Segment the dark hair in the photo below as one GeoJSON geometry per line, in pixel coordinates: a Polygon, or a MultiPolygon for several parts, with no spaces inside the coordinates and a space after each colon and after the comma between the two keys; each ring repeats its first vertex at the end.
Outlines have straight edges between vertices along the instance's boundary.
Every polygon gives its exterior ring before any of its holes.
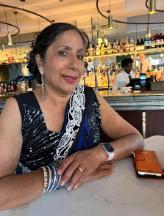
{"type": "Polygon", "coordinates": [[[31,47],[32,49],[28,54],[28,67],[30,72],[34,77],[38,83],[41,83],[41,77],[35,58],[38,53],[42,59],[43,58],[44,59],[46,52],[49,46],[56,40],[57,36],[69,30],[73,30],[79,33],[83,41],[85,48],[87,49],[89,45],[89,40],[87,34],[79,29],[75,26],[71,24],[67,23],[54,23],[48,26],[40,32],[35,41],[36,42],[33,42],[31,47]]]}
{"type": "Polygon", "coordinates": [[[121,64],[122,68],[125,68],[129,63],[133,63],[133,59],[131,58],[126,58],[122,60],[121,64]]]}

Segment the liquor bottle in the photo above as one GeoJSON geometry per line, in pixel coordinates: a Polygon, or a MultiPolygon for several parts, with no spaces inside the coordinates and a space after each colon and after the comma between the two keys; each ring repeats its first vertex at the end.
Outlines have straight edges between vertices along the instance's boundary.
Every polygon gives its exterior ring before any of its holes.
{"type": "Polygon", "coordinates": [[[134,51],[135,43],[132,37],[129,39],[129,41],[130,51],[134,51]]]}
{"type": "Polygon", "coordinates": [[[151,47],[151,41],[149,36],[147,35],[145,36],[144,45],[145,50],[146,49],[150,49],[151,47]]]}
{"type": "Polygon", "coordinates": [[[93,44],[92,43],[91,41],[89,44],[89,47],[87,51],[87,55],[90,56],[94,55],[95,53],[95,49],[93,44]]]}
{"type": "Polygon", "coordinates": [[[105,54],[105,45],[102,41],[100,48],[100,54],[103,55],[105,54]]]}
{"type": "Polygon", "coordinates": [[[141,42],[139,37],[138,36],[136,44],[137,46],[141,45],[141,42]]]}
{"type": "Polygon", "coordinates": [[[96,46],[95,55],[98,56],[100,55],[100,49],[99,45],[96,46]]]}
{"type": "Polygon", "coordinates": [[[111,54],[112,52],[112,46],[110,40],[108,43],[107,50],[107,54],[111,54]]]}
{"type": "Polygon", "coordinates": [[[146,78],[150,78],[151,72],[150,74],[150,69],[149,66],[146,72],[146,78]]]}
{"type": "Polygon", "coordinates": [[[144,40],[141,36],[140,45],[144,45],[144,40]]]}
{"type": "Polygon", "coordinates": [[[155,48],[160,48],[160,43],[159,36],[158,32],[155,36],[155,48]]]}
{"type": "Polygon", "coordinates": [[[108,53],[108,42],[107,38],[104,38],[104,54],[107,55],[108,53]]]}
{"type": "Polygon", "coordinates": [[[117,41],[115,39],[112,44],[113,52],[113,53],[117,53],[117,41]]]}
{"type": "Polygon", "coordinates": [[[154,34],[152,35],[150,41],[151,39],[151,48],[155,48],[155,35],[154,34]]]}
{"type": "Polygon", "coordinates": [[[159,35],[159,47],[162,48],[163,44],[163,36],[161,32],[159,35]]]}

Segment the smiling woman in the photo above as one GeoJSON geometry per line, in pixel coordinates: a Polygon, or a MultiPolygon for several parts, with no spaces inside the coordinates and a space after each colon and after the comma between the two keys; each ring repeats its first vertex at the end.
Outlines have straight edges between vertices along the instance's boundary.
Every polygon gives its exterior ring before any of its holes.
{"type": "Polygon", "coordinates": [[[55,23],[45,28],[38,36],[29,55],[29,70],[41,85],[33,91],[9,98],[0,116],[0,205],[0,209],[12,208],[29,202],[43,194],[65,187],[68,192],[84,183],[93,180],[112,174],[114,160],[129,156],[136,148],[140,148],[143,143],[143,139],[137,130],[119,116],[107,103],[100,95],[96,94],[93,89],[79,84],[80,79],[85,69],[83,58],[88,44],[88,39],[85,33],[81,31],[73,25],[65,23],[55,23]],[[100,130],[102,130],[114,140],[110,143],[100,143],[100,130]]]}
{"type": "Polygon", "coordinates": [[[39,65],[39,70],[43,73],[41,73],[44,84],[46,95],[49,91],[49,87],[54,88],[55,91],[56,89],[56,93],[66,94],[66,96],[69,92],[71,94],[74,88],[77,86],[84,71],[84,63],[83,58],[85,54],[85,50],[83,42],[79,33],[73,30],[70,30],[65,32],[59,37],[61,38],[57,37],[50,47],[48,47],[44,61],[38,54],[36,57],[37,65],[39,65]],[[72,44],[71,46],[69,45],[72,44]]]}

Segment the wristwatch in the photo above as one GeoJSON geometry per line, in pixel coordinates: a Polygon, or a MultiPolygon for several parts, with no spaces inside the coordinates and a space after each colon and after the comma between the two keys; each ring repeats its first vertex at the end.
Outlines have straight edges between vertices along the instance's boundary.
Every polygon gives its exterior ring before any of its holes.
{"type": "Polygon", "coordinates": [[[105,151],[108,155],[108,157],[107,161],[109,161],[113,160],[114,156],[115,150],[110,143],[103,143],[102,146],[105,151]]]}

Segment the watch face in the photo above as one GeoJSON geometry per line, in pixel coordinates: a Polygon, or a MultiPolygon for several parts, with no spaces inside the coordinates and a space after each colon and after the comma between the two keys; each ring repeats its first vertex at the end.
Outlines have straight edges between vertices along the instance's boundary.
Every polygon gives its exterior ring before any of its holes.
{"type": "Polygon", "coordinates": [[[109,144],[111,143],[104,143],[103,145],[107,152],[114,152],[114,148],[109,144]]]}

